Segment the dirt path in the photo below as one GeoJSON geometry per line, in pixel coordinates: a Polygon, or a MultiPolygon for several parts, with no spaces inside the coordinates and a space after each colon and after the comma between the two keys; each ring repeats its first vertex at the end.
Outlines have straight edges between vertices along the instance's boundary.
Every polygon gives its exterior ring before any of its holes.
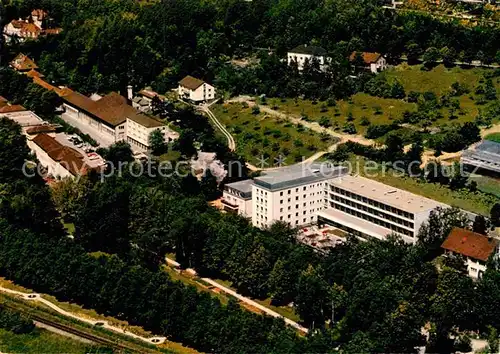
{"type": "Polygon", "coordinates": [[[496,133],[500,133],[500,124],[495,124],[497,125],[493,125],[491,128],[483,129],[481,131],[481,137],[484,138],[488,135],[496,133]]]}
{"type": "Polygon", "coordinates": [[[42,303],[50,308],[55,311],[63,315],[94,326],[98,326],[130,337],[136,339],[152,344],[158,345],[164,343],[167,339],[164,337],[153,337],[149,338],[143,337],[127,331],[121,328],[113,326],[109,324],[104,320],[90,320],[84,317],[78,316],[61,308],[49,301],[41,297],[40,294],[32,293],[26,293],[10,289],[0,286],[0,292],[4,292],[9,294],[18,296],[25,300],[30,301],[36,301],[42,303]]]}
{"type": "MultiPolygon", "coordinates": [[[[205,282],[225,293],[226,293],[234,297],[250,306],[259,310],[270,316],[284,319],[285,323],[304,333],[308,333],[308,329],[302,326],[296,322],[289,319],[250,299],[239,294],[233,290],[226,287],[209,278],[200,278],[205,282]]],[[[167,257],[165,257],[167,263],[172,266],[179,267],[180,265],[179,263],[167,257]]],[[[187,271],[193,274],[197,274],[195,270],[189,269],[187,271]]]]}

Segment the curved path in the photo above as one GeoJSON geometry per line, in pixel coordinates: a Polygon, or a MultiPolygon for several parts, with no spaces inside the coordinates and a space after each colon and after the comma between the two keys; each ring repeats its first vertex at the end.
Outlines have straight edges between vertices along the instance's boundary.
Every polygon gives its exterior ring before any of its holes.
{"type": "MultiPolygon", "coordinates": [[[[208,283],[212,286],[236,298],[241,301],[246,303],[253,307],[257,308],[268,315],[273,317],[280,318],[284,320],[286,324],[304,333],[308,333],[308,329],[302,326],[296,322],[291,320],[268,308],[250,299],[239,294],[233,290],[228,288],[209,278],[201,278],[204,282],[208,283]]],[[[179,263],[165,256],[165,258],[168,264],[177,268],[181,266],[179,263]]],[[[196,276],[196,271],[191,269],[186,270],[196,276]]]]}
{"type": "Polygon", "coordinates": [[[18,296],[25,300],[32,301],[36,301],[42,303],[57,312],[67,317],[70,317],[79,321],[84,322],[93,326],[96,326],[110,330],[126,336],[146,342],[150,344],[156,344],[154,345],[162,344],[166,341],[166,337],[154,337],[146,338],[127,331],[121,328],[110,325],[107,321],[103,320],[92,320],[82,317],[76,315],[61,308],[49,301],[41,297],[41,295],[36,293],[25,293],[6,288],[0,286],[0,291],[4,292],[9,294],[18,296]]]}
{"type": "MultiPolygon", "coordinates": [[[[229,133],[225,127],[216,117],[211,110],[210,111],[209,105],[204,105],[199,107],[199,110],[207,114],[207,115],[212,122],[223,134],[227,139],[228,143],[228,147],[230,151],[235,151],[236,149],[236,143],[234,139],[230,133],[229,133]]],[[[214,101],[212,104],[215,103],[214,101]]]]}

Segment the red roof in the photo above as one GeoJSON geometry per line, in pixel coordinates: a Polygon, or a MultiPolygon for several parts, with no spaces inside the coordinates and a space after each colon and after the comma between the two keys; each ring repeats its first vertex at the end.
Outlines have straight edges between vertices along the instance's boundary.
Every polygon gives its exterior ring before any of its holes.
{"type": "Polygon", "coordinates": [[[29,71],[33,69],[35,70],[38,69],[37,64],[36,66],[35,62],[25,55],[21,53],[17,55],[15,59],[10,62],[10,65],[15,69],[19,71],[29,71]]]}
{"type": "Polygon", "coordinates": [[[7,105],[0,108],[0,113],[10,113],[26,111],[26,110],[27,109],[20,105],[7,105]]]}
{"type": "Polygon", "coordinates": [[[454,227],[447,238],[440,247],[444,249],[468,257],[483,261],[487,261],[491,254],[494,253],[498,245],[498,240],[488,237],[484,235],[460,228],[454,227]]]}
{"type": "Polygon", "coordinates": [[[74,175],[80,175],[86,173],[87,170],[85,162],[83,160],[84,156],[77,151],[67,146],[63,145],[45,133],[43,133],[36,136],[32,141],[48,154],[50,158],[59,163],[74,175]]]}
{"type": "Polygon", "coordinates": [[[370,64],[375,63],[380,59],[381,55],[380,53],[366,52],[359,52],[353,51],[355,52],[352,52],[349,58],[350,61],[354,61],[358,53],[362,56],[362,58],[365,63],[366,64],[370,64]]]}
{"type": "Polygon", "coordinates": [[[201,80],[188,75],[188,76],[185,77],[179,82],[180,86],[187,88],[191,90],[195,90],[199,87],[204,84],[204,81],[201,80]]]}

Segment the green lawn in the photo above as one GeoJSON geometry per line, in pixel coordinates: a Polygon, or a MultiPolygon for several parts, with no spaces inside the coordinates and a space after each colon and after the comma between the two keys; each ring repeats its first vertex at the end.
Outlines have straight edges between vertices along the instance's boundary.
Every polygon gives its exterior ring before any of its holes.
{"type": "Polygon", "coordinates": [[[477,183],[478,189],[486,193],[491,193],[489,194],[495,195],[500,198],[500,179],[498,179],[491,177],[479,175],[474,175],[470,177],[470,181],[474,181],[477,183]]]}
{"type": "MultiPolygon", "coordinates": [[[[303,117],[307,120],[319,122],[322,117],[328,117],[333,128],[341,132],[350,114],[355,119],[351,121],[355,126],[358,133],[364,135],[368,126],[361,124],[365,117],[373,125],[389,124],[396,119],[401,118],[404,111],[417,111],[417,104],[397,99],[387,99],[368,95],[364,93],[354,94],[349,100],[340,100],[336,102],[336,106],[329,106],[324,102],[316,102],[308,100],[292,99],[267,99],[268,106],[284,113],[303,117]]],[[[386,75],[390,81],[396,79],[400,81],[404,87],[407,94],[411,91],[423,93],[429,91],[434,93],[439,97],[451,91],[451,85],[456,82],[466,86],[471,92],[451,99],[458,99],[460,106],[456,119],[449,120],[449,108],[439,109],[443,117],[434,122],[432,126],[439,127],[454,123],[461,123],[474,120],[478,114],[480,109],[484,110],[487,105],[477,105],[476,102],[479,96],[474,93],[477,86],[485,83],[484,75],[494,69],[477,68],[467,69],[459,67],[447,68],[443,65],[439,65],[429,71],[421,70],[421,65],[410,66],[405,63],[378,75],[386,75]]],[[[500,79],[498,77],[491,79],[500,93],[500,79]]]]}
{"type": "Polygon", "coordinates": [[[487,135],[485,138],[485,140],[488,140],[493,141],[499,143],[500,143],[500,133],[492,133],[494,134],[487,135]]]}
{"type": "Polygon", "coordinates": [[[18,335],[0,328],[0,351],[6,353],[31,353],[35,354],[44,353],[52,353],[56,354],[63,353],[109,353],[112,351],[108,350],[95,348],[90,345],[62,336],[50,332],[42,329],[36,329],[32,334],[22,334],[18,335]]]}
{"type": "Polygon", "coordinates": [[[249,162],[256,165],[260,165],[261,157],[266,158],[267,166],[272,167],[280,156],[285,158],[284,164],[292,164],[301,161],[317,152],[326,150],[328,146],[334,143],[333,138],[327,135],[323,137],[319,134],[304,127],[295,125],[284,119],[280,119],[263,113],[253,114],[252,109],[238,103],[233,104],[217,105],[211,108],[215,115],[235,138],[238,152],[249,162]]]}
{"type": "Polygon", "coordinates": [[[379,168],[375,170],[369,170],[369,177],[364,172],[363,166],[366,161],[363,157],[354,157],[351,160],[351,166],[361,166],[353,172],[388,185],[401,189],[406,190],[412,193],[436,200],[445,204],[456,207],[475,213],[488,216],[492,207],[499,200],[495,196],[486,194],[480,192],[458,191],[454,191],[445,186],[439,184],[429,183],[418,179],[405,176],[401,177],[396,175],[390,169],[384,170],[379,164],[379,168]]]}

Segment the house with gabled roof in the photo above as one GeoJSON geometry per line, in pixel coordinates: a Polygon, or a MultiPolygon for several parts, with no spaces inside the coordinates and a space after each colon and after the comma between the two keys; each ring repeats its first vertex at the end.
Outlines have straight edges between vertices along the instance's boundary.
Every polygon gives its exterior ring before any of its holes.
{"type": "Polygon", "coordinates": [[[327,51],[322,47],[304,44],[305,45],[300,45],[288,51],[287,56],[287,61],[290,66],[292,63],[296,63],[298,70],[303,70],[305,62],[311,63],[313,60],[317,60],[321,68],[323,71],[328,60],[327,55],[327,51]]]}
{"type": "Polygon", "coordinates": [[[486,264],[490,257],[497,257],[499,252],[499,240],[468,230],[456,227],[455,226],[440,247],[448,254],[459,255],[464,257],[469,276],[474,279],[480,279],[486,270],[486,264]]]}
{"type": "Polygon", "coordinates": [[[377,73],[384,70],[388,67],[386,58],[382,54],[374,52],[359,52],[353,51],[349,57],[349,61],[352,63],[356,63],[358,55],[362,60],[365,69],[369,70],[373,73],[377,73]]]}
{"type": "Polygon", "coordinates": [[[178,91],[179,98],[182,99],[197,103],[209,101],[215,99],[215,87],[209,84],[204,81],[188,75],[179,82],[178,91]]]}

